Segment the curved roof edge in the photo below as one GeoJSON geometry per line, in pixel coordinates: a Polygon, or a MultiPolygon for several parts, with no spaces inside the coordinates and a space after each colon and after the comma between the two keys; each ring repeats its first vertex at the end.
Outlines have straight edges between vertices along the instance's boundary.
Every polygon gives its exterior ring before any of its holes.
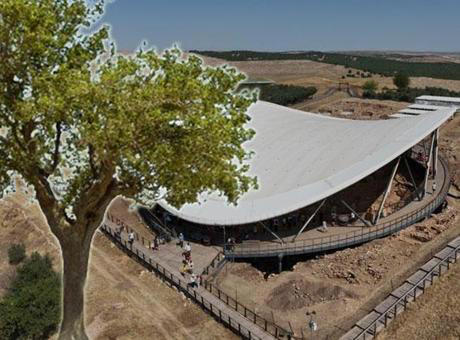
{"type": "MultiPolygon", "coordinates": [[[[223,201],[210,199],[200,206],[198,203],[194,204],[196,208],[192,214],[173,208],[164,201],[157,202],[159,205],[172,214],[191,222],[207,225],[241,225],[265,220],[286,214],[318,202],[358,182],[389,163],[418,143],[448,120],[456,111],[452,108],[440,108],[440,109],[421,116],[410,118],[411,126],[400,138],[385,141],[379,150],[378,157],[363,156],[361,160],[325,179],[288,191],[257,199],[252,202],[247,200],[236,206],[225,205],[225,215],[240,209],[248,209],[246,214],[236,214],[229,218],[221,217],[219,210],[223,211],[223,201]],[[204,209],[213,211],[213,214],[203,213],[204,209]],[[215,215],[211,219],[209,215],[215,215]]],[[[276,105],[282,111],[301,112],[301,111],[276,105]]],[[[372,121],[377,124],[381,121],[372,121]]],[[[323,117],[327,120],[331,117],[323,117]]],[[[407,121],[402,117],[401,121],[407,121]]],[[[279,114],[287,114],[285,112],[279,114]]]]}

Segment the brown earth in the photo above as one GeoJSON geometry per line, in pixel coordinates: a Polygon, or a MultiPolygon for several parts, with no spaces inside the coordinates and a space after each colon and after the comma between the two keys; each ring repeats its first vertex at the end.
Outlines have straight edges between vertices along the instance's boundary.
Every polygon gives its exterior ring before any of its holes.
{"type": "Polygon", "coordinates": [[[317,111],[321,113],[325,113],[335,117],[351,119],[366,120],[388,119],[389,116],[407,107],[409,103],[389,101],[371,100],[366,100],[355,98],[347,98],[349,99],[340,100],[326,104],[317,107],[317,111]]]}
{"type": "MultiPolygon", "coordinates": [[[[85,311],[87,332],[92,339],[217,339],[238,339],[233,333],[218,323],[183,295],[167,285],[123,253],[98,231],[93,240],[89,272],[86,290],[86,300],[85,311]]],[[[24,197],[14,194],[0,201],[0,295],[4,294],[9,280],[14,274],[14,268],[8,264],[7,250],[9,245],[15,242],[24,242],[28,253],[35,251],[43,254],[49,253],[53,259],[55,269],[61,271],[60,254],[57,242],[52,235],[37,206],[28,211],[23,210],[24,197]]]]}

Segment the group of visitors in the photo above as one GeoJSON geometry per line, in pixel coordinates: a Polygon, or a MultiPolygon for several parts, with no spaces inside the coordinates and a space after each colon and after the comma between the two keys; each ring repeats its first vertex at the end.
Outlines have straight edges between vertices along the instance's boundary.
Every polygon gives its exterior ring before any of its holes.
{"type": "Polygon", "coordinates": [[[185,277],[186,273],[190,275],[190,280],[188,286],[194,288],[198,287],[198,278],[194,271],[194,264],[191,255],[191,246],[189,242],[185,242],[183,232],[178,235],[179,241],[177,245],[182,248],[182,265],[180,269],[181,275],[185,277]]]}

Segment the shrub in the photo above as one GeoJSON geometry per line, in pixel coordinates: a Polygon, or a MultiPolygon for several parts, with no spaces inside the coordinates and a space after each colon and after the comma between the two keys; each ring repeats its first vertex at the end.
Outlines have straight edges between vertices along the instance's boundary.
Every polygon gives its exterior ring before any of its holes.
{"type": "Polygon", "coordinates": [[[408,75],[402,72],[397,72],[393,79],[394,86],[395,85],[399,90],[408,88],[410,83],[410,79],[408,75]]]}
{"type": "Polygon", "coordinates": [[[25,258],[26,257],[25,248],[24,244],[20,243],[22,244],[14,244],[10,246],[8,250],[8,254],[9,264],[16,265],[22,262],[25,258]]]}
{"type": "Polygon", "coordinates": [[[291,105],[303,101],[312,97],[318,90],[314,87],[306,87],[290,85],[280,85],[279,84],[266,86],[261,88],[260,99],[277,104],[282,105],[291,105]]]}
{"type": "Polygon", "coordinates": [[[363,90],[366,92],[373,92],[377,91],[378,87],[378,83],[374,80],[367,80],[363,85],[363,90]]]}
{"type": "Polygon", "coordinates": [[[372,99],[387,100],[399,101],[410,102],[414,102],[417,97],[424,95],[438,96],[455,97],[460,97],[460,92],[457,92],[442,88],[433,87],[419,88],[409,88],[394,90],[389,89],[385,87],[378,93],[370,91],[364,91],[363,97],[372,99]]]}
{"type": "Polygon", "coordinates": [[[257,86],[260,90],[259,94],[259,99],[280,105],[284,105],[285,106],[294,104],[308,99],[312,97],[318,90],[314,87],[305,87],[299,86],[278,84],[262,85],[256,86],[249,84],[241,84],[237,91],[240,91],[246,89],[252,89],[257,86]]]}
{"type": "Polygon", "coordinates": [[[22,339],[48,339],[53,333],[57,331],[60,319],[60,307],[61,299],[60,295],[61,287],[61,281],[58,273],[53,270],[51,260],[48,255],[42,256],[35,252],[18,268],[16,277],[8,289],[6,294],[0,303],[0,338],[5,340],[22,339]]]}

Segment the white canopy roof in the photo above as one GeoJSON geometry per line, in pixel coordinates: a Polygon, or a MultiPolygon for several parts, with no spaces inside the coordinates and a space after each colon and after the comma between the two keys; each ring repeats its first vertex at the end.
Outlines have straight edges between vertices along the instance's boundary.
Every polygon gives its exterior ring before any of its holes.
{"type": "Polygon", "coordinates": [[[416,98],[416,100],[427,101],[444,102],[451,103],[455,103],[459,105],[460,105],[460,98],[456,97],[435,96],[424,95],[416,98]]]}
{"type": "Polygon", "coordinates": [[[456,110],[451,108],[441,108],[428,114],[398,119],[364,121],[335,118],[305,112],[265,102],[260,101],[251,106],[247,113],[253,118],[248,125],[257,131],[255,137],[243,146],[256,152],[250,163],[251,167],[250,174],[258,177],[259,189],[251,191],[240,198],[237,206],[229,205],[224,198],[215,194],[199,196],[199,203],[185,205],[178,210],[170,206],[165,202],[160,202],[161,206],[173,214],[192,222],[211,225],[235,225],[256,222],[282,215],[312,204],[332,195],[364,178],[385,165],[419,142],[452,116],[456,110]]]}

